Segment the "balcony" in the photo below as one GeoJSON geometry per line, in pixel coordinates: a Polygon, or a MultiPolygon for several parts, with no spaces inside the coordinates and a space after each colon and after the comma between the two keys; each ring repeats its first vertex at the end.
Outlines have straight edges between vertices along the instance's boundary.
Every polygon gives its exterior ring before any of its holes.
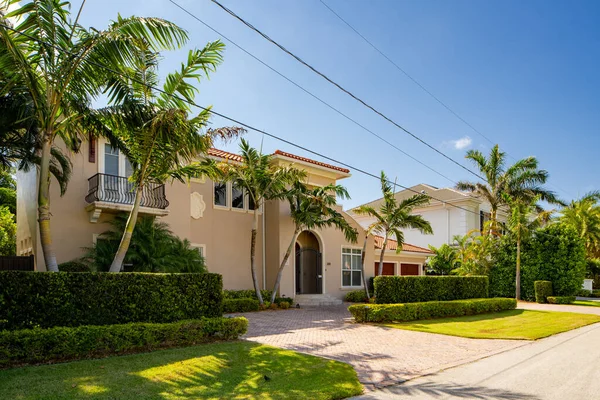
{"type": "MultiPolygon", "coordinates": [[[[88,179],[88,192],[85,199],[88,204],[86,209],[90,214],[90,222],[96,223],[103,212],[111,212],[113,213],[123,211],[127,212],[131,210],[135,198],[134,185],[125,177],[98,173],[88,179]]],[[[168,214],[167,208],[169,204],[165,194],[165,186],[162,184],[148,184],[143,188],[139,213],[144,214],[163,216],[168,214]]]]}

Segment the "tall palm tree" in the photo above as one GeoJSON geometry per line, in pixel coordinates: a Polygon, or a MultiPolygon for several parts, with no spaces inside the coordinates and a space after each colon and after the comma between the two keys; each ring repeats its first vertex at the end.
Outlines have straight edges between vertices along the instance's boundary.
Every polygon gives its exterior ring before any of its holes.
{"type": "Polygon", "coordinates": [[[71,149],[88,134],[102,131],[100,125],[94,123],[94,114],[90,107],[91,99],[100,93],[104,84],[112,75],[111,69],[129,63],[133,60],[139,41],[146,41],[155,52],[164,49],[176,49],[187,37],[186,32],[170,22],[156,18],[117,18],[106,30],[84,29],[78,22],[78,18],[70,20],[69,3],[58,0],[34,0],[20,6],[18,0],[0,0],[0,82],[4,83],[0,90],[0,97],[11,92],[26,93],[31,100],[35,111],[35,119],[41,135],[40,175],[38,193],[38,217],[41,243],[47,270],[59,271],[52,243],[50,224],[50,171],[53,144],[60,137],[71,149]],[[11,21],[17,21],[13,31],[11,21]]]}
{"type": "Polygon", "coordinates": [[[240,144],[242,163],[220,163],[223,180],[230,181],[238,188],[244,190],[250,203],[250,208],[254,210],[251,232],[250,255],[250,266],[253,283],[257,298],[260,304],[264,303],[260,290],[255,264],[257,231],[258,227],[258,213],[266,200],[279,199],[285,199],[288,187],[305,178],[305,172],[289,166],[279,166],[274,163],[271,155],[265,155],[250,146],[248,142],[242,139],[240,144]]]}
{"type": "Polygon", "coordinates": [[[456,185],[457,189],[470,192],[490,203],[490,233],[499,231],[497,213],[499,208],[508,205],[506,199],[519,199],[530,202],[536,198],[554,204],[563,204],[552,191],[545,189],[542,185],[546,183],[548,176],[548,171],[538,169],[538,160],[534,157],[528,157],[517,161],[512,165],[506,166],[506,153],[499,150],[499,146],[495,144],[487,158],[479,150],[469,150],[465,158],[471,160],[478,168],[486,180],[482,182],[473,182],[461,181],[456,185]]]}
{"type": "Polygon", "coordinates": [[[110,267],[110,272],[120,272],[134,231],[144,189],[149,183],[164,183],[168,179],[176,179],[182,182],[189,178],[214,173],[216,169],[213,162],[195,162],[194,160],[209,149],[215,136],[223,135],[227,137],[243,132],[241,128],[210,130],[205,134],[200,133],[207,125],[210,115],[207,109],[192,117],[190,104],[198,90],[193,84],[214,71],[221,62],[224,44],[219,41],[209,43],[201,50],[189,50],[187,61],[178,70],[167,75],[161,92],[153,88],[159,86],[158,71],[159,54],[152,51],[147,41],[140,41],[139,53],[133,68],[126,70],[120,76],[114,76],[108,85],[109,98],[113,105],[98,111],[131,163],[133,172],[130,180],[133,184],[134,200],[119,248],[110,267]]]}
{"type": "Polygon", "coordinates": [[[335,209],[337,202],[337,197],[344,199],[349,199],[349,195],[347,191],[343,186],[331,184],[325,186],[309,189],[302,183],[298,181],[292,187],[286,195],[290,208],[291,217],[295,227],[292,238],[280,265],[272,293],[271,302],[274,302],[281,280],[285,266],[294,247],[298,236],[303,230],[320,229],[331,227],[335,227],[344,233],[346,240],[356,243],[358,233],[356,229],[351,226],[341,213],[335,209]]]}
{"type": "Polygon", "coordinates": [[[429,203],[429,196],[422,194],[417,194],[399,202],[396,198],[392,188],[384,172],[382,170],[380,179],[383,196],[383,201],[379,209],[366,205],[360,206],[353,211],[360,215],[367,215],[376,219],[366,230],[384,237],[378,268],[378,275],[383,274],[383,260],[389,238],[394,237],[397,242],[397,247],[396,252],[400,254],[404,241],[404,234],[401,229],[413,228],[418,230],[424,234],[432,234],[433,230],[429,222],[421,216],[411,214],[414,209],[429,203]]]}
{"type": "Polygon", "coordinates": [[[581,198],[577,200],[572,201],[568,206],[563,208],[560,213],[559,220],[560,221],[574,228],[585,242],[587,259],[600,258],[600,191],[588,193],[581,198]]]}

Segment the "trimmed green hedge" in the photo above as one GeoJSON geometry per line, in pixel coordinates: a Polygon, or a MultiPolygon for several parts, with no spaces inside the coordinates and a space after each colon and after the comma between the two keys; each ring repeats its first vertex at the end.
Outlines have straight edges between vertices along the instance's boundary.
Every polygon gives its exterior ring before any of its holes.
{"type": "Polygon", "coordinates": [[[534,284],[535,298],[537,303],[548,303],[547,298],[553,294],[552,283],[551,281],[535,281],[534,284]]]}
{"type": "Polygon", "coordinates": [[[60,272],[92,272],[90,267],[82,262],[75,260],[59,264],[58,267],[60,272]]]}
{"type": "Polygon", "coordinates": [[[488,292],[489,285],[487,276],[473,276],[469,277],[453,276],[379,276],[374,279],[374,284],[377,304],[391,304],[436,301],[447,301],[477,298],[485,298],[489,297],[488,292]]]}
{"type": "Polygon", "coordinates": [[[583,289],[582,289],[578,291],[576,295],[580,297],[600,298],[600,290],[595,290],[591,291],[583,289]]]}
{"type": "Polygon", "coordinates": [[[239,298],[234,299],[223,299],[223,313],[238,313],[255,311],[259,311],[259,301],[255,299],[251,298],[239,298]]]}
{"type": "Polygon", "coordinates": [[[548,296],[547,299],[548,303],[553,304],[571,304],[576,300],[575,296],[548,296]]]}
{"type": "Polygon", "coordinates": [[[288,308],[294,304],[294,300],[292,298],[286,297],[276,297],[274,303],[278,305],[279,306],[281,306],[282,303],[288,303],[288,308]]]}
{"type": "Polygon", "coordinates": [[[23,329],[37,327],[46,328],[58,326],[107,325],[135,322],[169,322],[206,317],[220,317],[222,313],[222,276],[215,274],[96,273],[83,272],[79,273],[60,273],[5,271],[0,273],[0,329],[23,329]]]}
{"type": "Polygon", "coordinates": [[[401,322],[430,319],[448,317],[454,317],[496,312],[514,309],[516,308],[516,299],[495,298],[493,299],[478,299],[447,301],[439,301],[399,304],[389,304],[353,305],[348,308],[357,322],[401,322]]]}
{"type": "Polygon", "coordinates": [[[356,291],[351,291],[346,293],[344,300],[344,301],[349,302],[357,303],[366,302],[367,298],[365,290],[354,290],[356,291]]]}
{"type": "Polygon", "coordinates": [[[244,317],[230,318],[218,317],[159,324],[151,323],[135,323],[115,325],[69,327],[57,327],[46,329],[39,328],[0,332],[0,368],[4,367],[30,364],[45,363],[92,358],[155,350],[161,348],[192,345],[220,340],[231,340],[236,339],[247,331],[248,322],[244,317]]]}
{"type": "MultiPolygon", "coordinates": [[[[245,290],[223,290],[223,299],[235,299],[248,298],[257,299],[256,293],[254,289],[249,289],[245,290]]],[[[272,294],[272,290],[262,290],[260,291],[264,301],[270,301],[271,296],[272,294]]]]}

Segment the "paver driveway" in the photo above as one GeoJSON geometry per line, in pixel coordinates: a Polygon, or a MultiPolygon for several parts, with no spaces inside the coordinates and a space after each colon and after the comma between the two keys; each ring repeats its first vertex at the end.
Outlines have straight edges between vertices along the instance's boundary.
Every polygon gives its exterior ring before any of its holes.
{"type": "Polygon", "coordinates": [[[367,388],[388,385],[472,361],[513,348],[525,345],[525,341],[471,339],[395,329],[354,323],[345,305],[341,306],[295,309],[242,314],[249,320],[249,329],[244,339],[346,362],[352,365],[357,372],[360,380],[367,388]]]}

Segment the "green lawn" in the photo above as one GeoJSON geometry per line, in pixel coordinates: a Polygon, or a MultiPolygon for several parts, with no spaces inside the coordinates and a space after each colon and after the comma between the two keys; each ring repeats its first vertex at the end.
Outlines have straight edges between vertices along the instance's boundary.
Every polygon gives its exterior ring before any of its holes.
{"type": "Polygon", "coordinates": [[[0,371],[0,399],[170,399],[335,399],[348,397],[362,392],[362,388],[352,367],[343,363],[249,342],[241,341],[158,351],[141,354],[42,366],[19,368],[0,371]]]}
{"type": "Polygon", "coordinates": [[[575,305],[588,306],[600,307],[600,301],[579,300],[577,300],[573,303],[571,304],[575,305]]]}
{"type": "Polygon", "coordinates": [[[600,316],[587,314],[523,310],[511,310],[495,313],[461,317],[388,324],[383,325],[394,328],[465,337],[472,338],[501,339],[515,339],[534,340],[549,336],[594,323],[600,322],[600,316]]]}

